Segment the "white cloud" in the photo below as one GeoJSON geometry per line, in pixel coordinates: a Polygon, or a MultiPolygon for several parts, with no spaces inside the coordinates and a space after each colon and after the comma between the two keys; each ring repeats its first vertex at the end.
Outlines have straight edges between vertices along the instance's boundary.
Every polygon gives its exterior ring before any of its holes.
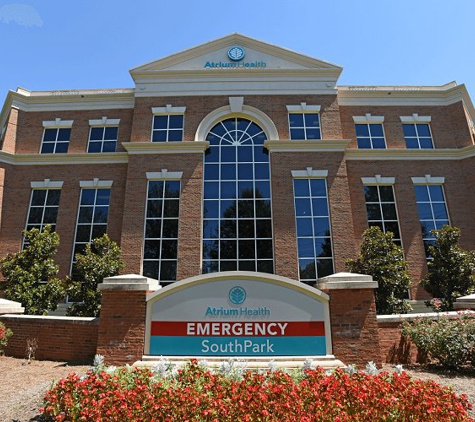
{"type": "Polygon", "coordinates": [[[26,4],[18,3],[14,3],[12,4],[6,4],[0,8],[0,22],[7,23],[14,22],[21,26],[29,27],[36,26],[43,27],[43,21],[37,11],[31,6],[26,4]]]}

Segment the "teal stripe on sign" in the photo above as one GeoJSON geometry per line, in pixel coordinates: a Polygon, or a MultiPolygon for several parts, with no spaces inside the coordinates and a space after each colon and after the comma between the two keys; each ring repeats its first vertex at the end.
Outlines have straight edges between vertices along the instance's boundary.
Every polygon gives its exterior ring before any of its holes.
{"type": "Polygon", "coordinates": [[[196,337],[161,336],[151,336],[150,347],[150,355],[170,355],[180,356],[184,355],[199,356],[295,356],[318,355],[326,355],[326,342],[324,336],[286,337],[196,337]]]}

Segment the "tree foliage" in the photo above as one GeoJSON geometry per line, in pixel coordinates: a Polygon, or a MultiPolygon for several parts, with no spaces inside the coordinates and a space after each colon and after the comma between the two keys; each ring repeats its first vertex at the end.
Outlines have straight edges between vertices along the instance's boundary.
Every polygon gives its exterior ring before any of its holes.
{"type": "Polygon", "coordinates": [[[41,231],[35,228],[23,232],[25,239],[25,246],[23,250],[14,254],[8,254],[0,260],[0,269],[5,279],[0,286],[5,292],[7,299],[20,302],[25,309],[25,314],[44,315],[56,309],[58,304],[65,295],[64,283],[56,277],[60,268],[54,261],[53,257],[56,253],[59,245],[59,235],[51,230],[51,226],[47,225],[41,231]]]}
{"type": "Polygon", "coordinates": [[[475,265],[475,251],[467,251],[462,249],[458,244],[461,233],[460,229],[449,226],[445,226],[439,230],[432,230],[431,232],[435,237],[435,243],[428,248],[431,258],[428,262],[428,273],[427,277],[420,281],[422,285],[431,295],[440,300],[437,304],[438,310],[443,311],[453,310],[453,305],[457,297],[463,296],[475,292],[475,279],[474,275],[475,265]]]}
{"type": "Polygon", "coordinates": [[[378,282],[378,288],[375,292],[377,313],[382,314],[407,313],[411,308],[404,298],[412,282],[411,278],[408,271],[408,267],[403,255],[403,249],[393,242],[393,236],[391,232],[383,233],[379,227],[373,226],[368,229],[364,232],[359,257],[355,260],[348,260],[346,264],[349,271],[362,274],[371,275],[374,280],[378,282]]]}
{"type": "Polygon", "coordinates": [[[68,293],[74,302],[67,311],[68,315],[83,316],[98,316],[100,312],[101,293],[97,288],[98,284],[102,283],[104,278],[118,275],[119,271],[125,266],[120,257],[121,251],[116,242],[110,240],[106,233],[101,237],[93,240],[91,244],[86,245],[84,253],[79,253],[75,255],[76,261],[74,265],[73,276],[68,282],[68,293]]]}

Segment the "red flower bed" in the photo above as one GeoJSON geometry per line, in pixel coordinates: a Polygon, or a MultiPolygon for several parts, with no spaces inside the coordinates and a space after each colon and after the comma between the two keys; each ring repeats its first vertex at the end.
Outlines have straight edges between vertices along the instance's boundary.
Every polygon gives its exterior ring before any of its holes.
{"type": "Polygon", "coordinates": [[[89,372],[83,380],[74,374],[58,382],[45,396],[44,415],[52,421],[205,421],[215,422],[232,421],[293,421],[297,422],[324,421],[340,422],[345,421],[474,421],[466,414],[470,406],[465,396],[458,396],[449,389],[432,382],[411,379],[406,373],[369,375],[360,371],[351,375],[339,369],[329,375],[322,369],[308,370],[297,378],[280,371],[263,374],[246,372],[240,380],[235,380],[220,374],[214,374],[204,369],[194,361],[172,378],[162,378],[147,369],[135,369],[121,368],[109,373],[104,371],[89,372]]]}

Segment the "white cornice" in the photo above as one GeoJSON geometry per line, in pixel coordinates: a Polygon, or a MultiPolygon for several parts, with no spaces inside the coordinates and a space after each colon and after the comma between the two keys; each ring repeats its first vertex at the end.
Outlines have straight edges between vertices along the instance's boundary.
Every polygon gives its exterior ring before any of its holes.
{"type": "Polygon", "coordinates": [[[383,161],[386,160],[390,161],[401,160],[415,160],[419,161],[430,160],[457,160],[475,157],[475,146],[470,146],[460,149],[407,149],[403,148],[397,149],[362,149],[350,148],[346,149],[345,154],[346,160],[383,161]]]}
{"type": "Polygon", "coordinates": [[[128,153],[101,153],[99,154],[83,153],[51,154],[12,154],[0,151],[0,163],[4,163],[12,165],[67,165],[90,164],[117,164],[128,163],[128,153]]]}
{"type": "Polygon", "coordinates": [[[322,152],[345,152],[347,145],[352,141],[348,139],[344,139],[342,140],[292,140],[288,141],[274,140],[269,140],[265,141],[264,146],[271,152],[322,152]]]}
{"type": "Polygon", "coordinates": [[[31,92],[20,88],[17,92],[10,91],[5,102],[4,108],[14,107],[24,111],[34,112],[39,111],[83,110],[124,109],[134,108],[135,104],[134,93],[135,89],[111,90],[91,90],[51,91],[31,92]]]}
{"type": "Polygon", "coordinates": [[[182,142],[126,142],[122,144],[129,154],[165,154],[198,153],[203,153],[209,146],[209,142],[205,141],[186,141],[182,142]]]}

